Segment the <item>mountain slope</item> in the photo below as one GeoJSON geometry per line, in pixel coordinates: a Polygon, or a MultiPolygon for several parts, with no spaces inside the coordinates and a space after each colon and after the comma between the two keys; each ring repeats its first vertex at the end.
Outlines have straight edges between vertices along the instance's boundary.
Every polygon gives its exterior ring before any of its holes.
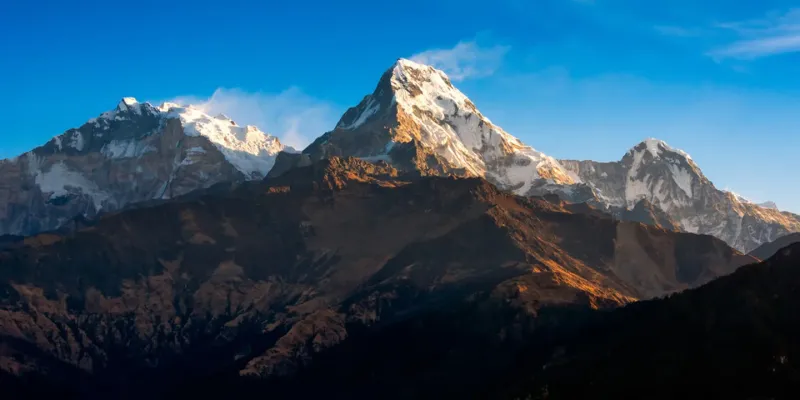
{"type": "Polygon", "coordinates": [[[485,178],[503,190],[526,196],[553,193],[570,202],[587,202],[621,219],[651,223],[670,229],[713,235],[742,251],[748,251],[783,234],[800,230],[800,217],[745,201],[733,194],[716,189],[688,154],[655,139],[648,139],[630,150],[620,162],[602,163],[591,161],[556,160],[531,148],[490,122],[465,95],[455,88],[444,73],[431,67],[401,59],[381,77],[375,91],[344,114],[334,130],[321,136],[303,151],[306,156],[280,156],[281,170],[331,156],[351,156],[370,161],[385,160],[400,169],[426,175],[480,176],[485,178]]]}
{"type": "Polygon", "coordinates": [[[415,319],[351,338],[337,348],[321,354],[311,368],[298,376],[274,385],[244,387],[244,394],[261,392],[280,393],[282,397],[385,398],[578,399],[589,398],[634,399],[722,398],[727,399],[792,399],[800,396],[800,375],[798,369],[800,323],[796,311],[800,301],[797,289],[800,279],[800,245],[795,244],[764,263],[748,266],[701,287],[660,299],[634,303],[618,309],[584,312],[578,309],[544,309],[533,322],[503,312],[502,308],[461,307],[455,310],[434,310],[415,319]],[[527,323],[535,324],[536,329],[516,331],[527,323]],[[520,340],[501,340],[503,333],[520,340]]]}
{"type": "Polygon", "coordinates": [[[449,79],[442,71],[401,58],[395,65],[383,74],[374,92],[344,114],[334,129],[319,138],[304,151],[316,160],[330,156],[350,156],[373,160],[386,160],[402,169],[416,171],[425,174],[452,174],[464,176],[484,177],[502,189],[525,195],[534,191],[537,186],[551,184],[574,184],[574,180],[556,160],[537,151],[504,131],[482,115],[468,98],[451,84],[449,79]]]}
{"type": "Polygon", "coordinates": [[[529,373],[534,382],[528,392],[540,396],[545,392],[549,399],[566,399],[591,397],[606,398],[725,398],[729,399],[796,398],[800,393],[800,350],[797,339],[800,329],[796,311],[800,302],[797,287],[800,282],[800,245],[795,244],[781,251],[765,262],[742,268],[730,276],[721,278],[698,289],[671,296],[667,299],[644,302],[604,315],[572,336],[557,354],[553,353],[545,369],[529,373]]]}
{"type": "Polygon", "coordinates": [[[671,232],[639,224],[615,221],[598,213],[576,212],[550,201],[512,196],[479,179],[417,178],[401,175],[387,164],[335,158],[287,172],[266,182],[222,183],[174,200],[104,215],[90,227],[64,234],[44,233],[13,242],[0,252],[0,367],[8,375],[48,381],[48,371],[75,378],[65,386],[83,385],[92,393],[106,385],[113,398],[121,392],[138,393],[142,381],[152,397],[159,390],[214,374],[263,378],[290,374],[313,359],[314,354],[343,342],[352,334],[388,326],[431,311],[472,307],[502,310],[508,317],[534,321],[543,310],[554,307],[607,308],[693,286],[730,272],[749,260],[712,237],[671,232]]]}
{"type": "Polygon", "coordinates": [[[800,233],[794,233],[788,235],[782,236],[771,242],[763,244],[749,253],[749,255],[761,260],[765,260],[771,257],[780,251],[780,250],[800,241],[800,233]]]}
{"type": "Polygon", "coordinates": [[[593,189],[600,203],[623,209],[630,209],[640,200],[645,199],[666,213],[683,230],[688,232],[713,235],[742,251],[749,251],[786,233],[800,231],[800,216],[770,208],[765,208],[747,201],[732,193],[719,190],[705,176],[689,155],[655,139],[648,139],[634,147],[618,162],[607,162],[560,160],[561,164],[593,189]]]}
{"type": "Polygon", "coordinates": [[[225,116],[212,117],[195,108],[166,103],[160,108],[125,97],[115,109],[90,120],[78,128],[68,130],[42,146],[12,159],[0,160],[0,234],[29,234],[56,228],[76,216],[93,216],[102,211],[112,211],[135,202],[173,197],[226,180],[258,179],[265,176],[271,167],[278,152],[286,148],[276,139],[251,126],[241,128],[225,116]]]}

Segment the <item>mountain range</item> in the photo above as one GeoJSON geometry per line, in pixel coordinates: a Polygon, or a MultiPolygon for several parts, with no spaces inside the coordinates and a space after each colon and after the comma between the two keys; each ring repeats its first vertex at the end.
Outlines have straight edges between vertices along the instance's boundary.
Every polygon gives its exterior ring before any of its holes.
{"type": "Polygon", "coordinates": [[[279,151],[291,151],[276,138],[265,134],[253,126],[242,127],[224,115],[212,117],[195,108],[166,103],[158,107],[125,97],[116,108],[88,121],[79,128],[71,129],[55,137],[44,145],[11,159],[0,160],[0,234],[27,235],[58,228],[78,217],[92,218],[99,213],[118,210],[130,204],[155,199],[167,199],[224,181],[264,178],[273,165],[279,151]]]}
{"type": "Polygon", "coordinates": [[[615,216],[688,232],[714,235],[744,253],[786,234],[800,231],[800,216],[778,210],[773,204],[759,205],[715,187],[687,153],[650,138],[631,148],[619,162],[556,160],[528,146],[488,120],[442,71],[402,58],[381,77],[374,92],[344,114],[333,130],[320,136],[297,156],[277,139],[251,126],[241,127],[224,115],[210,116],[201,108],[167,103],[156,106],[125,97],[116,108],[58,136],[46,144],[16,158],[0,161],[0,234],[25,235],[58,228],[78,217],[91,218],[99,213],[118,210],[130,204],[155,199],[167,199],[221,182],[264,178],[278,161],[282,170],[333,156],[356,157],[369,161],[385,160],[403,171],[432,176],[483,177],[501,189],[526,197],[553,193],[570,202],[585,202],[615,216]]]}
{"type": "Polygon", "coordinates": [[[736,397],[760,393],[744,383],[718,390],[723,378],[753,376],[776,387],[794,383],[794,306],[800,306],[792,291],[800,248],[790,247],[800,229],[800,217],[717,189],[687,153],[651,138],[633,147],[617,162],[559,160],[541,153],[490,122],[442,71],[402,58],[381,76],[375,91],[345,113],[335,127],[299,152],[253,126],[241,126],[224,115],[211,116],[203,107],[167,103],[157,106],[126,97],[113,109],[27,153],[0,162],[0,386],[4,392],[83,398],[159,398],[268,394],[275,398],[511,398],[642,397],[642,393],[687,397],[691,387],[703,387],[711,396],[736,397]]]}
{"type": "Polygon", "coordinates": [[[16,375],[70,378],[62,383],[72,390],[97,394],[112,385],[114,393],[135,392],[138,379],[153,382],[146,390],[169,389],[183,380],[219,374],[264,378],[289,375],[303,368],[316,354],[333,347],[356,333],[391,325],[431,310],[472,304],[522,316],[537,316],[543,309],[571,307],[611,308],[700,285],[758,260],[738,253],[714,237],[668,231],[638,223],[614,220],[602,212],[557,200],[519,197],[502,191],[481,178],[460,179],[404,175],[385,163],[332,157],[263,181],[222,183],[166,202],[104,215],[90,226],[74,232],[37,234],[0,250],[0,370],[16,375]]]}

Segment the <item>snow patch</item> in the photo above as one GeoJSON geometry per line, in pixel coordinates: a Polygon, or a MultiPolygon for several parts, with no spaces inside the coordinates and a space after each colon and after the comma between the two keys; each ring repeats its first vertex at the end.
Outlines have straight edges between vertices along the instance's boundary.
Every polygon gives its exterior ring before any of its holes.
{"type": "Polygon", "coordinates": [[[186,153],[189,154],[205,154],[206,152],[206,150],[201,147],[194,147],[186,149],[186,153]]]}
{"type": "Polygon", "coordinates": [[[362,125],[370,118],[378,112],[380,108],[379,102],[374,99],[374,97],[370,96],[363,111],[360,114],[357,119],[350,124],[339,127],[345,129],[356,129],[362,125]]]}
{"type": "Polygon", "coordinates": [[[667,144],[665,141],[654,138],[647,138],[641,143],[646,145],[646,151],[650,152],[654,158],[658,158],[661,156],[662,150],[678,154],[682,156],[688,160],[692,159],[690,155],[684,151],[679,149],[674,148],[667,144]]]}
{"type": "Polygon", "coordinates": [[[555,160],[527,145],[491,123],[489,119],[482,115],[468,98],[451,84],[446,74],[429,66],[400,58],[393,68],[390,83],[394,94],[393,100],[404,113],[412,117],[420,129],[420,141],[423,146],[434,150],[452,165],[463,168],[473,176],[491,176],[495,182],[507,187],[516,187],[515,192],[524,195],[536,180],[542,178],[540,171],[547,171],[547,181],[566,184],[580,183],[575,174],[571,174],[555,160]]]}
{"type": "Polygon", "coordinates": [[[273,166],[278,153],[283,150],[283,146],[277,138],[266,134],[253,126],[241,127],[231,121],[211,117],[200,110],[191,106],[183,107],[178,106],[173,103],[165,103],[158,109],[162,112],[167,113],[167,118],[179,118],[184,128],[184,133],[188,136],[201,136],[207,138],[237,170],[241,172],[248,178],[263,178],[273,166]]]}
{"type": "Polygon", "coordinates": [[[96,211],[98,211],[102,208],[103,202],[110,198],[106,193],[99,189],[97,185],[79,173],[71,170],[62,162],[52,165],[48,171],[38,171],[35,176],[35,182],[43,193],[50,193],[50,198],[73,194],[81,194],[89,196],[92,200],[96,211]]]}
{"type": "Polygon", "coordinates": [[[654,158],[658,158],[660,155],[660,146],[667,147],[665,142],[654,138],[648,138],[643,142],[646,146],[646,150],[651,153],[654,158]]]}
{"type": "Polygon", "coordinates": [[[102,147],[101,152],[107,157],[112,159],[131,158],[136,158],[148,153],[158,151],[155,147],[143,143],[139,141],[131,140],[113,140],[102,147]]]}
{"type": "Polygon", "coordinates": [[[74,130],[70,138],[69,146],[81,152],[84,148],[85,143],[83,135],[78,130],[74,130]]]}
{"type": "Polygon", "coordinates": [[[674,181],[678,186],[689,198],[693,198],[692,189],[692,174],[676,165],[669,163],[668,166],[671,176],[674,181]]]}
{"type": "Polygon", "coordinates": [[[142,113],[141,105],[135,98],[131,97],[124,97],[120,102],[117,107],[121,111],[127,110],[139,115],[143,114],[142,113]]]}

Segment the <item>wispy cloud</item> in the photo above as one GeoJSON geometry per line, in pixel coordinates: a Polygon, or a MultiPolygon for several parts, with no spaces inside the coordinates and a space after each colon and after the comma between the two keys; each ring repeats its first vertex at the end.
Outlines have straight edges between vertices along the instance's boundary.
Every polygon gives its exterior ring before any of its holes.
{"type": "Polygon", "coordinates": [[[197,107],[212,115],[224,114],[230,117],[239,125],[254,125],[263,131],[276,136],[285,144],[300,149],[306,146],[314,138],[331,129],[335,124],[338,117],[335,109],[332,105],[309,96],[295,87],[276,94],[246,92],[239,89],[218,88],[210,97],[181,96],[168,101],[197,107]]]}
{"type": "Polygon", "coordinates": [[[714,49],[707,54],[717,60],[729,59],[750,60],[786,53],[800,52],[800,9],[793,9],[783,13],[770,13],[762,18],[750,20],[729,22],[717,24],[716,28],[736,34],[736,40],[725,45],[714,49]]]}
{"type": "Polygon", "coordinates": [[[415,61],[433,66],[444,71],[453,81],[461,81],[465,79],[490,76],[499,68],[506,54],[510,50],[509,46],[502,45],[482,46],[475,40],[461,41],[452,48],[446,49],[432,49],[414,55],[410,58],[415,61]]]}

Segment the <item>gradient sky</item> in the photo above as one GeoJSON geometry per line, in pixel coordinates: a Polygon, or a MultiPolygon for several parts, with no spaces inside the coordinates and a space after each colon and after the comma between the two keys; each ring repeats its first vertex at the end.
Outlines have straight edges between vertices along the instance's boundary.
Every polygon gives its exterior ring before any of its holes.
{"type": "Polygon", "coordinates": [[[616,160],[642,139],[655,136],[689,152],[713,183],[756,201],[774,200],[780,208],[800,213],[800,8],[799,0],[498,0],[491,2],[467,0],[342,1],[240,2],[155,1],[116,2],[0,1],[0,158],[24,152],[116,105],[123,95],[154,102],[179,98],[211,103],[242,124],[251,123],[298,146],[333,127],[341,113],[373,90],[381,74],[399,57],[416,57],[444,69],[487,117],[538,150],[559,158],[616,160]]]}

